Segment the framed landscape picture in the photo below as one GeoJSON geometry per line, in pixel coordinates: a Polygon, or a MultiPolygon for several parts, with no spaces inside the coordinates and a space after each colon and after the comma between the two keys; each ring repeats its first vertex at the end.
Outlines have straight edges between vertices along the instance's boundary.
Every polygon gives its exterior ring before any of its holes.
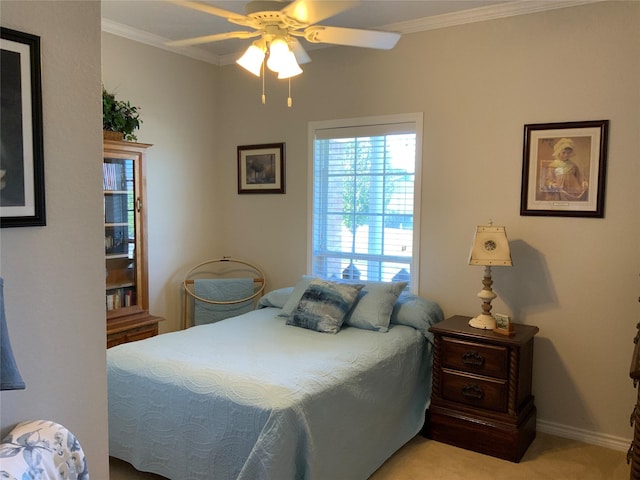
{"type": "Polygon", "coordinates": [[[238,153],[237,157],[238,165],[238,193],[241,194],[279,193],[285,193],[285,143],[270,144],[238,146],[238,153]]]}

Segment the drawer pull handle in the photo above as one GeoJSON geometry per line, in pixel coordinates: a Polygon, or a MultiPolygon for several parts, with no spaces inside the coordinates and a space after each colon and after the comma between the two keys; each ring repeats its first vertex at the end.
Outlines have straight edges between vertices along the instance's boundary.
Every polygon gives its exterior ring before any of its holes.
{"type": "Polygon", "coordinates": [[[484,365],[485,359],[482,355],[475,351],[470,351],[462,354],[462,360],[463,364],[467,365],[471,365],[479,367],[484,365]]]}
{"type": "Polygon", "coordinates": [[[484,396],[484,392],[476,383],[471,383],[464,386],[461,391],[462,396],[466,398],[478,400],[482,400],[484,396]]]}

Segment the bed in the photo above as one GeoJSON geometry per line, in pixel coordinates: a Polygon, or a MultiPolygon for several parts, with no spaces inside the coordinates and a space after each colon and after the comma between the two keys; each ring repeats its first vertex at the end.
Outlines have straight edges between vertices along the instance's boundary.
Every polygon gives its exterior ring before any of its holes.
{"type": "Polygon", "coordinates": [[[257,309],[239,316],[114,347],[108,350],[109,454],[132,464],[137,470],[152,472],[174,480],[217,479],[286,480],[365,479],[422,428],[431,390],[431,339],[428,327],[442,319],[442,311],[436,303],[401,291],[403,286],[364,281],[336,334],[321,333],[308,325],[293,325],[301,308],[310,310],[309,292],[319,281],[303,276],[296,286],[271,292],[262,297],[257,309]]]}

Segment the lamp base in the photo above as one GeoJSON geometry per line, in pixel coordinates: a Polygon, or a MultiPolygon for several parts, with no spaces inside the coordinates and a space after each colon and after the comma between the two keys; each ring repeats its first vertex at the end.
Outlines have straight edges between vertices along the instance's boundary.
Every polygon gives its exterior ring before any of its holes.
{"type": "Polygon", "coordinates": [[[469,326],[480,329],[484,329],[493,330],[496,326],[496,322],[495,318],[491,315],[485,314],[484,313],[472,318],[469,322],[469,326]]]}

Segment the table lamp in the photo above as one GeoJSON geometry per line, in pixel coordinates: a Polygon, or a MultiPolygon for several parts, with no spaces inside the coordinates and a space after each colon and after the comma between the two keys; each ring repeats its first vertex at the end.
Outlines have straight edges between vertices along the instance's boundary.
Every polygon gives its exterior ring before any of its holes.
{"type": "Polygon", "coordinates": [[[471,252],[469,261],[469,265],[480,265],[485,266],[483,282],[484,288],[479,292],[477,296],[482,299],[482,313],[470,320],[469,325],[475,328],[493,330],[496,326],[496,320],[490,312],[492,307],[491,303],[497,296],[493,291],[491,287],[493,283],[491,276],[491,266],[512,266],[512,261],[508,241],[506,234],[505,227],[501,226],[493,226],[491,220],[488,225],[481,225],[477,227],[471,252]]]}
{"type": "Polygon", "coordinates": [[[11,390],[24,389],[25,385],[17,367],[9,339],[4,306],[4,300],[3,291],[4,281],[0,277],[0,390],[11,390]]]}

